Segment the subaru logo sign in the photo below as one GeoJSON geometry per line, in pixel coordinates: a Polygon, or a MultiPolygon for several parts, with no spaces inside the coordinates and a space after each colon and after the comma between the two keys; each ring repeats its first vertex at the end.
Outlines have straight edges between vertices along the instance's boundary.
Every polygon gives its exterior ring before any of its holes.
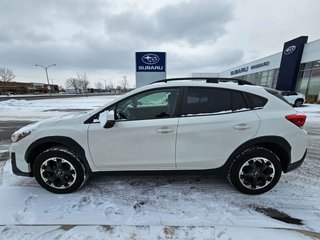
{"type": "Polygon", "coordinates": [[[164,52],[136,52],[136,72],[166,72],[166,63],[165,65],[166,59],[166,53],[164,52]]]}
{"type": "Polygon", "coordinates": [[[284,50],[284,55],[290,55],[296,50],[296,46],[295,45],[291,45],[293,46],[290,46],[284,50]]]}
{"type": "Polygon", "coordinates": [[[157,64],[160,60],[159,56],[155,54],[149,53],[144,55],[143,55],[142,59],[141,59],[143,63],[148,64],[146,65],[150,65],[157,64]]]}

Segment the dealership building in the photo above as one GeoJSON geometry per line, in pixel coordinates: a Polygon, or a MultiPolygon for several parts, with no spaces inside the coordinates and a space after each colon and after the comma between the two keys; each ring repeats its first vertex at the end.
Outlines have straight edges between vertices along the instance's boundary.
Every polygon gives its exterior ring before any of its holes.
{"type": "Polygon", "coordinates": [[[320,92],[320,39],[312,42],[307,43],[308,37],[306,36],[302,36],[284,43],[283,51],[242,65],[234,67],[220,73],[192,73],[192,77],[221,77],[243,79],[258,85],[274,88],[279,90],[292,91],[297,91],[306,95],[307,102],[312,103],[316,102],[320,92]]]}

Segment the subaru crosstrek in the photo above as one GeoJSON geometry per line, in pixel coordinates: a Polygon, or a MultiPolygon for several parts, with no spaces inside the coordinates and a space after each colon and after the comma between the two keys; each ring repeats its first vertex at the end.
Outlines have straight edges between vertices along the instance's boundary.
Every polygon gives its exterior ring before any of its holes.
{"type": "Polygon", "coordinates": [[[306,157],[307,132],[302,128],[307,117],[299,113],[286,102],[278,91],[253,85],[243,80],[210,78],[186,78],[182,79],[166,79],[134,90],[91,112],[74,114],[43,121],[25,127],[12,134],[11,156],[13,172],[18,175],[35,177],[39,184],[47,190],[56,193],[68,193],[79,189],[92,173],[106,171],[160,171],[193,170],[210,174],[220,174],[226,176],[234,187],[246,194],[260,194],[272,189],[278,182],[282,173],[286,173],[300,166],[306,157]]]}

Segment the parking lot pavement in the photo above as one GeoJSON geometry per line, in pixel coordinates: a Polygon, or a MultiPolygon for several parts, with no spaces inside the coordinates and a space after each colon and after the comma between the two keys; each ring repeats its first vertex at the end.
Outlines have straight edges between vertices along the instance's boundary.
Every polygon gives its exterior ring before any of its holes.
{"type": "Polygon", "coordinates": [[[10,138],[13,132],[17,130],[22,127],[31,123],[30,121],[0,121],[0,142],[6,140],[10,140],[10,138]]]}
{"type": "Polygon", "coordinates": [[[1,168],[1,163],[9,158],[9,155],[8,148],[11,141],[11,139],[10,139],[13,132],[14,132],[20,128],[31,123],[32,122],[26,121],[9,121],[11,122],[4,121],[0,121],[0,166],[1,168]]]}

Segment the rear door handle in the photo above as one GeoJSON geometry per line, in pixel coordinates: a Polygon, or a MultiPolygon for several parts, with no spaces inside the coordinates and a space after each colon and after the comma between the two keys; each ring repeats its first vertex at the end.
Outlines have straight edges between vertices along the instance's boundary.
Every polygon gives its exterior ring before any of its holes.
{"type": "Polygon", "coordinates": [[[158,133],[171,133],[175,131],[173,128],[165,127],[159,127],[161,128],[157,128],[156,131],[158,133]]]}
{"type": "Polygon", "coordinates": [[[246,130],[251,128],[251,126],[247,124],[243,123],[242,124],[234,125],[233,128],[237,130],[246,130]]]}

